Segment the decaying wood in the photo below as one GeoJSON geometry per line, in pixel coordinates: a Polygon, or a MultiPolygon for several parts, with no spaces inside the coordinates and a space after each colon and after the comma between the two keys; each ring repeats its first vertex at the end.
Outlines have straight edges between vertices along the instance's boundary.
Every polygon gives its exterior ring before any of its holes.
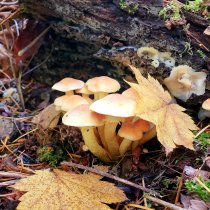
{"type": "MultiPolygon", "coordinates": [[[[55,48],[58,50],[52,54],[52,58],[46,63],[44,71],[50,68],[50,74],[48,70],[48,81],[50,76],[57,80],[65,75],[77,76],[80,75],[81,79],[86,79],[92,75],[94,67],[102,74],[107,74],[107,70],[116,72],[119,69],[123,69],[123,73],[119,77],[126,75],[123,68],[125,63],[131,63],[137,66],[141,65],[142,61],[137,57],[136,52],[137,48],[144,46],[150,46],[154,47],[160,51],[170,51],[176,60],[176,65],[183,64],[188,64],[198,71],[205,69],[209,71],[209,61],[207,56],[206,59],[201,58],[197,52],[196,48],[191,52],[185,50],[186,43],[190,43],[192,47],[196,47],[205,52],[208,57],[210,50],[210,38],[202,33],[209,26],[209,21],[186,11],[185,16],[188,24],[184,31],[182,27],[173,28],[169,30],[165,27],[164,22],[159,16],[159,12],[162,8],[162,0],[155,1],[151,0],[147,1],[131,0],[124,1],[128,8],[123,8],[119,0],[98,0],[94,1],[90,0],[39,0],[35,1],[31,0],[22,0],[23,4],[33,16],[42,20],[42,21],[52,25],[53,30],[51,31],[55,48]],[[64,60],[59,50],[70,53],[64,60]],[[70,73],[66,68],[71,69],[70,73]],[[85,71],[80,71],[80,69],[85,69],[85,71]],[[55,72],[60,72],[58,76],[55,72]],[[138,6],[134,9],[134,5],[138,6]]],[[[169,75],[170,70],[163,65],[158,68],[153,68],[150,64],[147,70],[152,76],[162,79],[169,75]]],[[[35,72],[43,72],[43,66],[41,70],[35,72]]]]}

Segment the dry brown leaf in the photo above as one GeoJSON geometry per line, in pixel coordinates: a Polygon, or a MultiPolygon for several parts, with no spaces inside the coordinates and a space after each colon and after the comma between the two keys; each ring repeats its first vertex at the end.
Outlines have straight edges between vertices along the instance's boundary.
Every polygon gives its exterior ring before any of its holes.
{"type": "Polygon", "coordinates": [[[48,106],[32,119],[32,122],[36,124],[38,124],[44,129],[49,128],[53,129],[52,128],[56,127],[57,124],[59,120],[61,113],[61,111],[57,111],[55,108],[54,104],[51,104],[48,106]]]}
{"type": "Polygon", "coordinates": [[[16,189],[20,191],[26,192],[20,199],[20,203],[17,208],[17,210],[47,210],[45,209],[54,210],[82,210],[87,209],[96,210],[107,210],[111,209],[105,203],[114,203],[123,201],[127,199],[123,192],[112,184],[104,181],[100,181],[100,177],[89,174],[84,175],[72,174],[66,172],[61,170],[56,169],[52,172],[48,171],[49,170],[36,171],[36,174],[21,180],[12,186],[16,189]]]}
{"type": "Polygon", "coordinates": [[[183,112],[185,109],[178,105],[173,103],[172,99],[169,93],[163,89],[163,88],[157,80],[148,75],[148,80],[141,75],[140,70],[132,66],[130,66],[136,77],[138,84],[132,83],[127,82],[131,87],[137,91],[139,98],[137,105],[137,116],[153,123],[156,125],[157,135],[158,139],[165,148],[167,154],[173,150],[177,145],[182,145],[190,149],[194,150],[193,146],[194,134],[190,131],[198,129],[194,123],[190,116],[183,112]]]}

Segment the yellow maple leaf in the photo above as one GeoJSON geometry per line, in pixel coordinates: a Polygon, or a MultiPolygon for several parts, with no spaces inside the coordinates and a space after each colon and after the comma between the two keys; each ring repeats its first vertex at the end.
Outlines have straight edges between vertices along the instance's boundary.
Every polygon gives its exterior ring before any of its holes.
{"type": "Polygon", "coordinates": [[[52,172],[47,170],[42,170],[36,171],[36,174],[23,179],[18,182],[14,185],[12,187],[20,191],[26,192],[20,199],[20,203],[17,208],[17,210],[47,210],[45,209],[54,210],[82,210],[86,209],[97,210],[107,210],[111,209],[105,204],[120,202],[127,199],[123,192],[111,183],[103,181],[100,181],[101,177],[90,174],[81,175],[75,174],[71,174],[61,170],[56,169],[52,172]]]}
{"type": "Polygon", "coordinates": [[[194,123],[190,116],[183,112],[186,110],[182,107],[174,103],[169,93],[165,91],[158,81],[149,75],[148,76],[148,80],[141,75],[140,70],[132,66],[129,66],[134,73],[137,80],[138,84],[127,82],[138,94],[139,99],[137,102],[137,108],[136,112],[139,117],[143,119],[151,122],[156,125],[157,135],[158,139],[165,148],[167,154],[173,150],[177,145],[182,145],[188,148],[193,150],[194,134],[190,131],[198,129],[194,123]]]}

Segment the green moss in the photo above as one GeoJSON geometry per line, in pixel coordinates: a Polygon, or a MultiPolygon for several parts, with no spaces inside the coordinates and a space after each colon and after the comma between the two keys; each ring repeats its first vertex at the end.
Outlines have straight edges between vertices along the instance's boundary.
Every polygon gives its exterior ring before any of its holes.
{"type": "Polygon", "coordinates": [[[119,3],[120,8],[125,11],[128,12],[128,13],[133,15],[134,14],[137,12],[139,8],[139,4],[137,3],[129,3],[125,0],[120,0],[119,3]]]}
{"type": "Polygon", "coordinates": [[[43,147],[38,150],[39,159],[43,162],[43,161],[47,162],[50,166],[55,167],[56,167],[63,158],[63,151],[60,149],[59,149],[55,151],[54,151],[52,147],[46,146],[43,147]]]}
{"type": "Polygon", "coordinates": [[[159,13],[159,15],[163,17],[164,20],[179,20],[182,16],[182,11],[184,10],[192,12],[198,12],[202,14],[209,9],[208,8],[204,3],[203,0],[201,0],[187,1],[186,4],[181,4],[174,0],[172,0],[165,6],[163,8],[159,13]]]}
{"type": "MultiPolygon", "coordinates": [[[[208,146],[210,146],[210,133],[203,132],[203,133],[198,136],[195,140],[196,145],[201,149],[199,150],[207,151],[208,146]]],[[[193,132],[196,134],[198,131],[193,132]]]]}
{"type": "MultiPolygon", "coordinates": [[[[194,180],[186,180],[185,184],[187,189],[191,192],[195,193],[203,200],[209,202],[210,200],[210,195],[207,191],[206,189],[205,189],[199,184],[194,180]]],[[[210,180],[204,181],[205,180],[201,180],[206,187],[210,188],[210,180]]]]}

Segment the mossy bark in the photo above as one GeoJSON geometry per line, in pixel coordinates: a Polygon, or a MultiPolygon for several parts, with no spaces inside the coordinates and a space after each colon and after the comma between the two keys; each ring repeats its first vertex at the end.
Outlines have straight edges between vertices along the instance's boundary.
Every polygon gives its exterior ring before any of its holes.
{"type": "MultiPolygon", "coordinates": [[[[194,26],[196,25],[196,32],[201,42],[205,42],[206,51],[202,49],[208,57],[208,49],[210,49],[210,37],[203,37],[202,32],[209,23],[209,21],[198,21],[194,24],[192,18],[188,32],[181,27],[177,27],[170,30],[167,29],[158,14],[162,7],[162,0],[155,1],[151,0],[147,1],[125,0],[126,5],[121,5],[119,0],[98,0],[94,1],[90,0],[22,0],[22,1],[28,12],[32,14],[36,18],[51,25],[53,29],[49,32],[51,38],[46,47],[42,48],[35,62],[39,61],[49,54],[52,44],[54,49],[50,58],[40,67],[34,73],[34,77],[51,84],[65,76],[71,76],[86,80],[95,75],[109,75],[116,78],[129,77],[130,73],[124,65],[128,63],[138,66],[147,66],[146,71],[157,78],[162,80],[169,75],[170,69],[161,64],[158,68],[155,68],[146,61],[139,59],[136,54],[137,48],[145,45],[154,47],[160,51],[170,51],[176,60],[176,65],[183,64],[188,64],[198,71],[205,69],[209,71],[210,62],[208,58],[204,59],[200,57],[197,51],[199,43],[188,34],[190,33],[195,35],[194,26]],[[190,42],[193,49],[193,53],[185,51],[185,45],[190,42]]],[[[185,17],[191,17],[188,12],[185,17]]],[[[210,80],[208,76],[208,87],[210,80]]]]}

